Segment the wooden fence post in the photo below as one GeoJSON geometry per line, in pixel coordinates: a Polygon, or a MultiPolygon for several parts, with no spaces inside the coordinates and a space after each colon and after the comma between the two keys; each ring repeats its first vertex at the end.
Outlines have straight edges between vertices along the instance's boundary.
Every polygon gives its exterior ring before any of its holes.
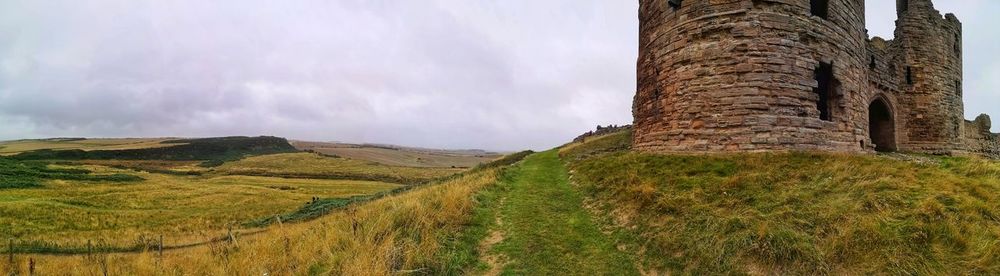
{"type": "Polygon", "coordinates": [[[93,246],[91,240],[88,240],[87,243],[87,258],[89,261],[93,261],[93,246]]]}
{"type": "Polygon", "coordinates": [[[161,259],[163,255],[163,237],[162,233],[159,237],[158,248],[158,254],[161,259]]]}
{"type": "Polygon", "coordinates": [[[29,258],[29,275],[33,276],[35,273],[35,261],[32,259],[34,258],[29,258]]]}
{"type": "Polygon", "coordinates": [[[15,261],[14,258],[14,241],[13,239],[9,239],[8,256],[9,254],[9,263],[11,266],[12,267],[16,267],[15,261]]]}

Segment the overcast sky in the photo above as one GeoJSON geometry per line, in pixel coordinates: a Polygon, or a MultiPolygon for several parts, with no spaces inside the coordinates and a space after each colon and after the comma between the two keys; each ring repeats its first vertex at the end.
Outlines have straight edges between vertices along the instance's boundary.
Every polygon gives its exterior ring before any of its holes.
{"type": "MultiPolygon", "coordinates": [[[[78,0],[0,0],[0,140],[48,137],[121,137],[273,135],[306,140],[389,143],[440,148],[541,149],[556,146],[599,124],[630,124],[631,102],[635,88],[635,61],[637,54],[637,2],[628,0],[294,0],[285,1],[257,0],[99,0],[82,2],[78,0]]],[[[938,10],[957,13],[964,24],[966,113],[970,118],[985,112],[1000,116],[1000,64],[993,55],[998,49],[1000,0],[938,0],[938,10]]],[[[870,33],[891,38],[895,1],[867,1],[870,33]]]]}

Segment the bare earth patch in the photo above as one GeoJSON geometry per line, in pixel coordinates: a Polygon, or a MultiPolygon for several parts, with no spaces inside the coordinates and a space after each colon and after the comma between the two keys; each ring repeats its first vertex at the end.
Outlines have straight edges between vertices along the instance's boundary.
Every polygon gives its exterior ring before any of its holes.
{"type": "MultiPolygon", "coordinates": [[[[481,261],[488,264],[491,268],[483,275],[492,276],[500,275],[504,267],[507,263],[507,258],[505,255],[497,253],[495,254],[491,252],[494,247],[505,239],[505,235],[502,230],[503,222],[499,214],[496,216],[496,227],[490,231],[488,235],[484,240],[480,242],[479,248],[479,252],[481,252],[481,261]]],[[[505,199],[501,199],[500,203],[501,207],[504,203],[505,199]]]]}

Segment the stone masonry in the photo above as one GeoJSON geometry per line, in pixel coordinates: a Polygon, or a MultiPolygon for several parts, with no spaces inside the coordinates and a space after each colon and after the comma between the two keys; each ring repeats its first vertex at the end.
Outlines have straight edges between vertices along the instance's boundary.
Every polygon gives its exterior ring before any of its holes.
{"type": "Polygon", "coordinates": [[[974,122],[963,119],[962,84],[962,25],[953,14],[941,15],[929,0],[898,0],[895,39],[869,38],[865,25],[865,0],[640,0],[640,45],[637,69],[638,85],[633,107],[634,123],[633,149],[651,152],[711,152],[789,150],[815,150],[845,152],[903,151],[939,154],[977,154],[1000,158],[1000,135],[989,132],[989,116],[983,115],[974,122]]]}

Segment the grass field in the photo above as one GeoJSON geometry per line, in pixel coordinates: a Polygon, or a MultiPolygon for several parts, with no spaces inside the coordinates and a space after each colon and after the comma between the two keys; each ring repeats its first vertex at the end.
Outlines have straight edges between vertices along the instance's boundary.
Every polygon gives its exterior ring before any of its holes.
{"type": "Polygon", "coordinates": [[[249,231],[266,224],[257,223],[279,215],[287,219],[308,220],[369,196],[395,190],[405,184],[411,185],[425,183],[461,172],[464,169],[396,167],[371,162],[306,153],[288,153],[256,156],[228,162],[214,168],[204,167],[202,161],[142,160],[78,160],[18,161],[11,159],[0,159],[0,180],[7,184],[0,185],[0,226],[0,240],[15,240],[19,252],[71,253],[83,251],[88,243],[97,243],[116,251],[129,251],[162,236],[171,246],[199,243],[227,234],[230,229],[249,231]]]}
{"type": "Polygon", "coordinates": [[[146,181],[123,183],[54,180],[47,182],[43,187],[37,188],[0,190],[0,225],[5,225],[0,232],[0,240],[15,239],[21,241],[42,241],[59,244],[63,247],[81,246],[88,240],[104,240],[115,247],[126,247],[142,236],[162,236],[175,243],[198,241],[227,229],[231,225],[238,225],[255,219],[294,211],[317,197],[322,198],[343,198],[386,191],[400,186],[395,184],[367,181],[304,179],[292,179],[246,176],[183,176],[123,171],[88,165],[87,169],[104,173],[127,173],[142,177],[146,181]]]}
{"type": "Polygon", "coordinates": [[[645,270],[653,273],[711,275],[723,274],[788,275],[1000,275],[1000,162],[971,158],[910,156],[906,161],[884,156],[799,153],[775,153],[708,155],[659,155],[606,150],[621,145],[607,140],[593,144],[579,146],[563,153],[581,190],[593,200],[595,208],[624,237],[620,241],[628,250],[642,253],[645,270]]]}
{"type": "Polygon", "coordinates": [[[0,142],[0,155],[12,155],[23,152],[45,149],[60,150],[80,149],[81,150],[113,150],[138,149],[164,147],[174,146],[178,144],[164,144],[161,142],[172,140],[168,138],[126,138],[122,139],[55,139],[21,140],[0,142]]]}
{"type": "Polygon", "coordinates": [[[328,157],[313,153],[290,153],[259,156],[228,163],[213,169],[213,173],[223,174],[271,176],[302,178],[344,179],[367,180],[406,184],[416,184],[451,175],[462,171],[465,169],[441,168],[423,168],[390,166],[371,162],[345,158],[328,157]]]}
{"type": "Polygon", "coordinates": [[[409,192],[384,198],[357,206],[346,211],[334,213],[316,220],[299,224],[280,224],[271,226],[262,233],[200,247],[168,251],[160,255],[156,251],[134,254],[107,254],[98,252],[88,255],[63,256],[43,255],[16,255],[12,262],[0,260],[0,272],[28,272],[30,262],[34,262],[35,272],[44,275],[53,274],[82,275],[358,275],[443,274],[456,274],[461,271],[449,266],[448,245],[470,219],[475,205],[474,194],[484,188],[496,184],[498,169],[485,169],[438,184],[418,188],[409,192]]]}
{"type": "Polygon", "coordinates": [[[584,207],[582,194],[570,185],[566,171],[558,157],[557,152],[553,150],[528,157],[522,164],[511,169],[509,181],[504,182],[506,191],[501,194],[503,204],[496,207],[497,224],[492,226],[496,234],[493,241],[487,253],[502,256],[495,269],[503,275],[639,275],[629,254],[617,250],[614,241],[606,235],[584,207]]]}
{"type": "Polygon", "coordinates": [[[405,148],[399,147],[384,147],[348,144],[305,142],[292,142],[292,144],[301,150],[308,150],[325,154],[378,163],[391,166],[437,168],[470,168],[500,158],[501,154],[483,152],[467,151],[455,151],[405,148]]]}

